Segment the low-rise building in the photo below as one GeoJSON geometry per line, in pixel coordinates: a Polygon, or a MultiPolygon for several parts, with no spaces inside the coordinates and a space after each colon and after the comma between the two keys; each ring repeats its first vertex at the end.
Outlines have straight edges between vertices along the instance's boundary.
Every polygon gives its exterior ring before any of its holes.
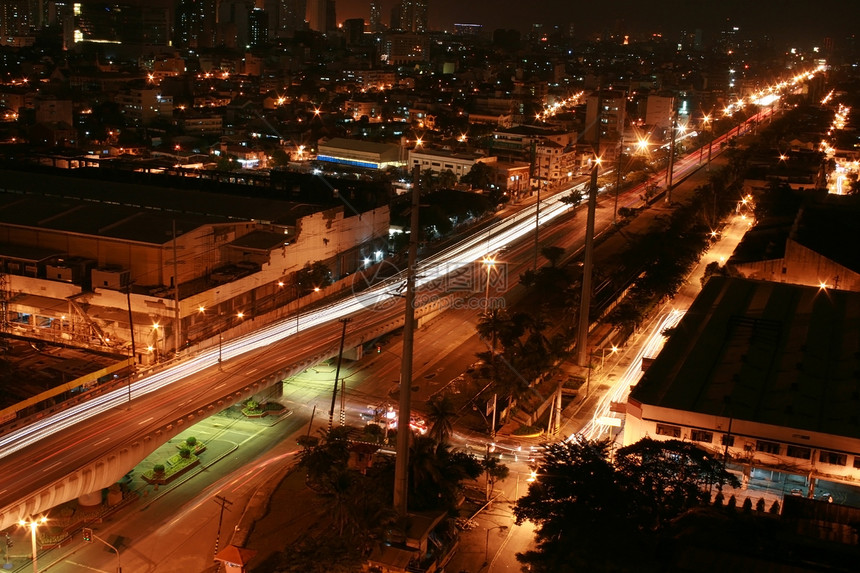
{"type": "Polygon", "coordinates": [[[526,162],[502,161],[497,161],[491,164],[493,171],[492,185],[500,189],[514,199],[519,198],[522,194],[527,193],[530,189],[530,164],[526,162]]]}
{"type": "MultiPolygon", "coordinates": [[[[856,197],[807,192],[797,194],[806,198],[794,217],[767,220],[749,231],[738,246],[727,264],[745,277],[756,279],[860,292],[860,259],[855,248],[860,237],[856,222],[860,214],[860,204],[856,197]]],[[[747,216],[752,217],[752,211],[739,203],[739,208],[748,211],[747,216]]]]}
{"type": "Polygon", "coordinates": [[[187,113],[178,118],[178,125],[182,128],[186,135],[191,135],[204,137],[221,135],[223,131],[223,118],[220,114],[187,113]]]}
{"type": "Polygon", "coordinates": [[[476,163],[492,164],[496,161],[496,157],[490,157],[481,154],[464,151],[454,151],[419,147],[408,151],[408,165],[412,168],[418,166],[422,171],[429,170],[436,174],[440,174],[446,171],[451,171],[459,179],[470,171],[476,163]]]}
{"type": "Polygon", "coordinates": [[[137,340],[136,357],[141,363],[152,359],[152,348],[161,353],[185,343],[212,337],[235,310],[242,310],[247,318],[277,311],[286,302],[303,294],[292,277],[308,263],[323,262],[336,279],[378,262],[387,242],[390,223],[388,205],[366,206],[357,214],[332,200],[318,205],[221,192],[213,193],[29,173],[4,171],[4,188],[0,193],[0,274],[5,274],[4,321],[8,331],[24,336],[39,337],[131,355],[132,340],[137,340]],[[64,195],[45,200],[45,191],[62,187],[64,195]]]}
{"type": "Polygon", "coordinates": [[[344,138],[333,138],[326,142],[318,145],[317,154],[317,160],[326,162],[335,163],[370,169],[384,169],[391,166],[398,166],[402,165],[400,145],[392,144],[387,144],[344,138]]]}
{"type": "Polygon", "coordinates": [[[798,483],[809,488],[810,497],[820,480],[856,484],[860,481],[860,388],[856,375],[860,368],[860,293],[806,286],[712,276],[628,398],[623,441],[626,446],[645,437],[691,441],[725,460],[742,473],[744,484],[751,476],[779,483],[798,483]]]}
{"type": "Polygon", "coordinates": [[[172,118],[173,108],[173,96],[166,96],[161,94],[160,90],[154,88],[140,89],[123,89],[117,94],[115,100],[120,107],[123,113],[132,123],[141,124],[147,124],[160,117],[172,118]]]}

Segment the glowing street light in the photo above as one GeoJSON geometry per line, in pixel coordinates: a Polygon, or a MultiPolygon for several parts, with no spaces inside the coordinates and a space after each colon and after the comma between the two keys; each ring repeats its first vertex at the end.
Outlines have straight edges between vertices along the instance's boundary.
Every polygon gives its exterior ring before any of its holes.
{"type": "Polygon", "coordinates": [[[153,344],[149,346],[150,352],[154,352],[155,363],[159,361],[158,343],[159,335],[159,330],[162,326],[157,322],[152,325],[154,340],[153,344]]]}
{"type": "Polygon", "coordinates": [[[489,535],[491,530],[498,529],[500,533],[506,531],[509,527],[506,525],[499,525],[497,526],[491,527],[487,529],[486,537],[485,550],[485,558],[484,565],[487,565],[488,561],[488,549],[489,535]]]}
{"type": "Polygon", "coordinates": [[[38,573],[37,556],[37,536],[36,531],[39,526],[44,524],[48,521],[46,516],[43,516],[37,519],[31,519],[28,521],[22,519],[18,522],[20,526],[30,528],[31,533],[32,551],[32,560],[34,573],[38,573]]]}
{"type": "Polygon", "coordinates": [[[485,310],[488,310],[488,297],[489,289],[491,274],[493,268],[495,264],[495,259],[488,257],[483,257],[482,263],[486,266],[487,270],[486,284],[485,289],[485,295],[484,304],[485,310]]]}
{"type": "Polygon", "coordinates": [[[602,350],[601,365],[601,371],[603,371],[605,360],[606,352],[607,350],[611,350],[611,354],[615,354],[617,353],[619,349],[617,346],[613,345],[612,344],[611,348],[603,348],[602,350]]]}
{"type": "MultiPolygon", "coordinates": [[[[219,371],[221,368],[222,359],[223,343],[223,321],[219,321],[218,352],[218,359],[219,371]]],[[[240,320],[244,318],[244,313],[240,311],[236,315],[240,320]]],[[[228,330],[232,325],[232,314],[231,317],[228,321],[228,330]]]]}

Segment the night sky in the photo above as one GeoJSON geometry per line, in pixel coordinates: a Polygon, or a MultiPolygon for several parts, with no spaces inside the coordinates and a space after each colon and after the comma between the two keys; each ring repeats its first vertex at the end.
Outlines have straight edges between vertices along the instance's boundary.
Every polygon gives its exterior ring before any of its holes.
{"type": "MultiPolygon", "coordinates": [[[[818,44],[825,35],[838,39],[855,32],[860,16],[860,0],[616,0],[609,2],[587,2],[583,0],[538,0],[531,2],[520,0],[427,0],[430,5],[430,29],[451,29],[454,22],[478,23],[491,31],[497,28],[514,28],[523,31],[532,23],[563,25],[573,22],[578,37],[605,30],[616,31],[618,21],[625,32],[660,32],[674,40],[678,30],[701,28],[707,33],[717,32],[729,16],[745,37],[767,34],[778,40],[797,43],[799,48],[810,42],[818,44]],[[597,11],[601,7],[607,8],[602,12],[597,11]]],[[[357,17],[369,18],[370,0],[336,0],[338,20],[357,17]]],[[[389,24],[390,10],[397,0],[382,0],[382,22],[389,24]]]]}

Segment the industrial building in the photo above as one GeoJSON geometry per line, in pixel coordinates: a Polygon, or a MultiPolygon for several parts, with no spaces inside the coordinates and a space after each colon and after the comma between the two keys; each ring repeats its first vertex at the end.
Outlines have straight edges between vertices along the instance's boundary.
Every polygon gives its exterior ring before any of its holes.
{"type": "Polygon", "coordinates": [[[752,477],[779,483],[802,483],[811,497],[821,480],[856,485],[860,479],[860,293],[827,288],[712,276],[629,397],[623,440],[626,446],[644,437],[691,441],[721,457],[742,472],[744,484],[752,477]]]}

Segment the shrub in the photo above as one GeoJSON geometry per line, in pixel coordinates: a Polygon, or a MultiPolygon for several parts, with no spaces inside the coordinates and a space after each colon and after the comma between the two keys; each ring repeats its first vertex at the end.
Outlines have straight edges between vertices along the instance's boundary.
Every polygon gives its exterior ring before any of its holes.
{"type": "Polygon", "coordinates": [[[193,448],[197,443],[197,438],[192,436],[193,437],[188,437],[185,441],[186,445],[193,448]]]}
{"type": "Polygon", "coordinates": [[[191,454],[191,450],[187,447],[183,447],[179,449],[179,453],[181,457],[185,459],[189,458],[191,454]]]}
{"type": "Polygon", "coordinates": [[[523,425],[516,429],[511,433],[514,435],[531,435],[540,434],[542,431],[542,429],[535,426],[523,425]]]}
{"type": "Polygon", "coordinates": [[[766,508],[766,504],[764,498],[759,498],[759,499],[756,504],[756,511],[759,512],[764,512],[766,508]]]}
{"type": "Polygon", "coordinates": [[[153,473],[156,474],[163,474],[165,470],[165,466],[162,464],[157,464],[153,466],[153,473]]]}
{"type": "Polygon", "coordinates": [[[733,494],[729,499],[727,505],[732,510],[736,509],[737,505],[737,500],[736,498],[733,494]]]}
{"type": "Polygon", "coordinates": [[[713,502],[714,506],[722,507],[724,504],[725,500],[723,495],[722,492],[718,492],[714,498],[713,502]]]}
{"type": "Polygon", "coordinates": [[[769,513],[774,515],[778,515],[780,512],[780,505],[779,503],[776,499],[771,506],[769,510],[769,513]]]}
{"type": "Polygon", "coordinates": [[[745,513],[750,513],[752,510],[753,505],[752,504],[751,498],[747,497],[744,501],[742,505],[742,508],[745,513]]]}

